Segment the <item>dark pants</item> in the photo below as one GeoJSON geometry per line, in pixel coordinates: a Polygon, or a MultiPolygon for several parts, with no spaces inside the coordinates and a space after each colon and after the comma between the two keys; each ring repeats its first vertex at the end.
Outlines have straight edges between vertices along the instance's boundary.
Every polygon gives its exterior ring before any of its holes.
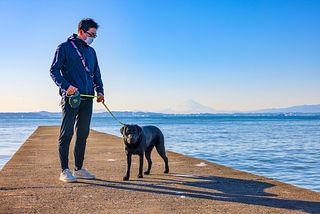
{"type": "Polygon", "coordinates": [[[74,149],[75,169],[81,169],[83,165],[87,137],[88,137],[90,129],[90,125],[92,113],[92,107],[93,103],[92,99],[82,100],[80,106],[75,109],[71,108],[68,102],[68,98],[63,98],[61,103],[62,111],[62,122],[60,131],[59,144],[59,154],[61,166],[62,170],[69,168],[68,163],[69,147],[75,128],[76,132],[76,140],[74,149]]]}

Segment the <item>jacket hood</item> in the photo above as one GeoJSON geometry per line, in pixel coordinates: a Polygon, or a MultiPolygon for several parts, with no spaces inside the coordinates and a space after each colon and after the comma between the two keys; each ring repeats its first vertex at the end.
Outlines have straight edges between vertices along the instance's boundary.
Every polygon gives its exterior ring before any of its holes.
{"type": "Polygon", "coordinates": [[[79,35],[76,34],[74,34],[68,38],[67,41],[71,41],[75,42],[77,46],[88,46],[86,42],[82,40],[77,37],[79,35]]]}

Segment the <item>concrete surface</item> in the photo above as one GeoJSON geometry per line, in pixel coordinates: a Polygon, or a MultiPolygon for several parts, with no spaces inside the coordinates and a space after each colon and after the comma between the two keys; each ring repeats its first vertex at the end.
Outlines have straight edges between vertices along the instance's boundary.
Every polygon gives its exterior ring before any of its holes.
{"type": "MultiPolygon", "coordinates": [[[[47,127],[39,127],[27,140],[0,172],[0,213],[320,213],[320,193],[304,189],[263,177],[236,170],[223,166],[171,152],[168,153],[170,172],[167,176],[163,174],[164,163],[154,150],[152,154],[153,164],[151,174],[141,179],[136,178],[138,171],[138,156],[134,156],[131,171],[131,181],[122,181],[126,168],[124,148],[121,138],[92,130],[89,137],[86,153],[85,165],[91,172],[95,173],[98,179],[94,180],[80,180],[76,183],[64,183],[58,180],[60,172],[57,149],[57,143],[59,127],[47,127]]],[[[70,149],[70,169],[73,165],[73,143],[70,149]]]]}

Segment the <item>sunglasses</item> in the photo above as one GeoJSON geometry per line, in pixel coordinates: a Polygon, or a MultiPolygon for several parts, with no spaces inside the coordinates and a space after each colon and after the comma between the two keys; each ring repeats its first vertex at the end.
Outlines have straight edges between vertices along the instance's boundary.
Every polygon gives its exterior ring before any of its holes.
{"type": "Polygon", "coordinates": [[[84,32],[86,33],[91,37],[96,38],[98,36],[95,34],[93,34],[87,31],[84,32]]]}

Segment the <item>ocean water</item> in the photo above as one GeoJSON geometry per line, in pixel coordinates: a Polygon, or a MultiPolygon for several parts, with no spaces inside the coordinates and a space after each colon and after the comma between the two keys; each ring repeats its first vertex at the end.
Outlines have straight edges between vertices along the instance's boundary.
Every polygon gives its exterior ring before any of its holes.
{"type": "MultiPolygon", "coordinates": [[[[166,149],[172,151],[195,157],[238,169],[278,180],[316,191],[320,191],[320,117],[295,117],[271,116],[267,117],[223,116],[178,116],[156,117],[139,117],[123,117],[118,119],[128,124],[153,125],[157,126],[164,132],[166,144],[166,149]]],[[[40,125],[60,125],[60,118],[52,119],[0,119],[0,169],[5,164],[28,137],[40,125]]],[[[92,118],[91,128],[100,131],[120,136],[119,130],[121,126],[111,118],[92,118]]]]}

